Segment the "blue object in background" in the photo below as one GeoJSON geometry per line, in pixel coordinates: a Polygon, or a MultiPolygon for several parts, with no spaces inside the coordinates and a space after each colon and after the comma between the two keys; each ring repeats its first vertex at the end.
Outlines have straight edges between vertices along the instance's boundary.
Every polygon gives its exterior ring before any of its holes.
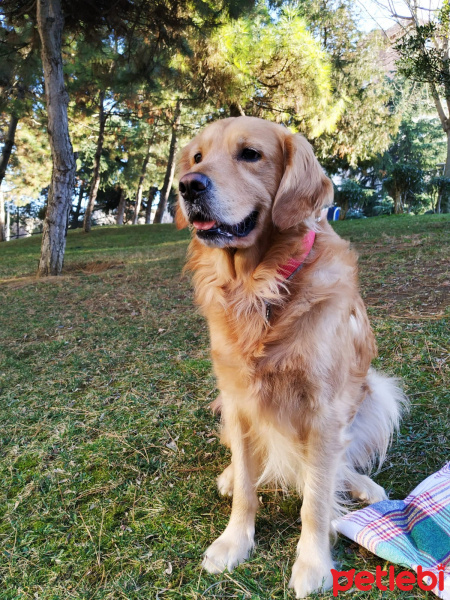
{"type": "Polygon", "coordinates": [[[332,206],[328,208],[327,216],[327,220],[330,221],[335,221],[339,220],[340,212],[340,207],[336,206],[332,206]]]}

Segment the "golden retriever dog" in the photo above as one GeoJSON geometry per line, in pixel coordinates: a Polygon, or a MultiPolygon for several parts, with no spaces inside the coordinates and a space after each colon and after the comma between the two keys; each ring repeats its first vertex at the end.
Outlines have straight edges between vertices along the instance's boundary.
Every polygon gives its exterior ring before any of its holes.
{"type": "Polygon", "coordinates": [[[376,344],[358,288],[357,259],[348,242],[341,239],[320,215],[322,207],[331,200],[333,189],[306,139],[277,124],[250,117],[222,119],[208,126],[181,151],[179,162],[179,199],[175,223],[181,228],[190,225],[193,232],[187,268],[193,272],[196,300],[209,324],[212,357],[220,394],[216,404],[221,410],[223,443],[231,449],[231,463],[218,478],[219,492],[233,497],[230,521],[223,533],[206,550],[202,566],[211,573],[219,573],[246,560],[254,545],[255,517],[258,506],[257,487],[272,482],[298,491],[302,498],[301,517],[302,529],[290,583],[298,599],[331,586],[333,563],[330,544],[333,518],[339,514],[345,494],[371,504],[386,498],[384,490],[366,475],[371,467],[383,459],[405,401],[394,380],[374,371],[369,365],[376,354],[376,344]]]}

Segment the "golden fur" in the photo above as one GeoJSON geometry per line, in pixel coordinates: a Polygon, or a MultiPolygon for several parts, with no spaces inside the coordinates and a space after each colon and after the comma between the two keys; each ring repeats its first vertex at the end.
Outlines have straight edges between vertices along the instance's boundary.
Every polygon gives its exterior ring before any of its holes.
{"type": "MultiPolygon", "coordinates": [[[[232,451],[232,462],[218,479],[219,492],[234,496],[230,521],[225,531],[206,551],[203,566],[212,573],[230,569],[247,558],[254,544],[254,522],[258,504],[256,487],[270,481],[296,488],[303,498],[301,513],[302,531],[290,584],[298,599],[332,584],[330,543],[331,521],[339,509],[341,494],[346,492],[370,503],[385,498],[384,490],[364,474],[378,459],[383,459],[393,431],[398,424],[403,397],[393,380],[373,371],[369,366],[376,353],[376,345],[358,288],[356,255],[325,221],[316,222],[322,206],[332,198],[332,184],[322,171],[307,140],[278,125],[254,118],[241,117],[222,120],[209,126],[183,149],[178,163],[180,180],[188,173],[203,173],[212,182],[208,192],[208,215],[229,225],[240,222],[255,209],[259,212],[256,227],[246,237],[216,242],[201,241],[195,232],[191,243],[187,268],[193,271],[196,300],[209,323],[212,357],[220,395],[216,404],[222,412],[222,440],[232,451]],[[315,243],[302,268],[291,280],[280,283],[277,268],[301,252],[303,237],[310,228],[316,231],[315,243]],[[241,159],[243,147],[258,150],[260,158],[252,163],[241,159]],[[269,322],[266,318],[267,302],[273,306],[269,322]],[[201,154],[200,163],[193,160],[201,154]]],[[[189,224],[189,203],[181,195],[176,218],[179,228],[189,224]]]]}

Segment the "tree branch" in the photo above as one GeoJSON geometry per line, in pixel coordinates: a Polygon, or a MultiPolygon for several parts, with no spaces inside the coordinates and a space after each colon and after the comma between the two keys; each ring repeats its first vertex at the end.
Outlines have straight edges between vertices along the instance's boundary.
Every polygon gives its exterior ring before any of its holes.
{"type": "MultiPolygon", "coordinates": [[[[440,98],[434,82],[430,82],[430,87],[433,99],[443,128],[446,133],[449,124],[447,117],[444,112],[440,98]]],[[[448,99],[447,102],[448,104],[448,99]]]]}

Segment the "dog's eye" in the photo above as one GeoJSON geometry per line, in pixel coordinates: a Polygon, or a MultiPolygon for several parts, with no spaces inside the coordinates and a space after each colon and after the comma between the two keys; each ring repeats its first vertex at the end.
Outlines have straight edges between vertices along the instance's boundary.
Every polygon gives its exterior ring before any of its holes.
{"type": "Polygon", "coordinates": [[[255,162],[261,159],[261,154],[252,148],[244,148],[241,153],[239,158],[248,162],[255,162]]]}
{"type": "Polygon", "coordinates": [[[198,164],[199,163],[200,163],[202,159],[202,154],[200,153],[198,153],[194,155],[194,162],[198,164]]]}

